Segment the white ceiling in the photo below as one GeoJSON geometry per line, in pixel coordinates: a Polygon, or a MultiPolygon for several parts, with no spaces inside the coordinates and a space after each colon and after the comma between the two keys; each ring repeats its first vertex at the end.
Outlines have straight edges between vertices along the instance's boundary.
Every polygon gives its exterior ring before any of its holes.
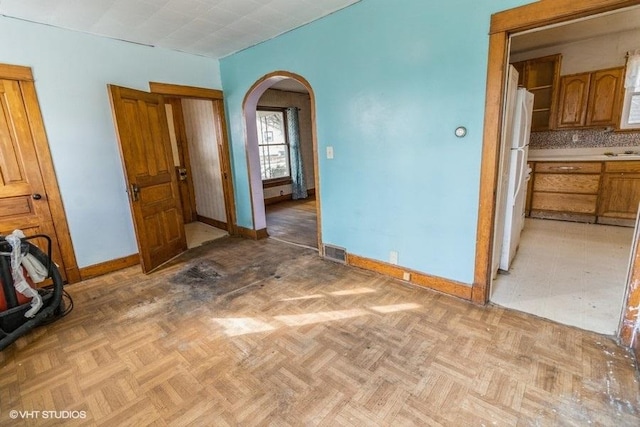
{"type": "Polygon", "coordinates": [[[559,45],[620,32],[640,29],[640,7],[635,7],[624,9],[566,23],[547,27],[514,35],[511,42],[511,53],[516,53],[559,45]]]}
{"type": "Polygon", "coordinates": [[[21,19],[132,42],[171,49],[216,58],[222,57],[269,39],[355,3],[361,0],[0,0],[0,15],[21,19]]]}

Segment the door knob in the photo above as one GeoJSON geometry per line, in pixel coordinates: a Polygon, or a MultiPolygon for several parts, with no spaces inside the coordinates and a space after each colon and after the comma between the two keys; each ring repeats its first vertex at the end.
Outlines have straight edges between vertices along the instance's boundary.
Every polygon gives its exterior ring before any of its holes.
{"type": "Polygon", "coordinates": [[[32,198],[35,200],[40,200],[42,198],[41,194],[36,193],[32,195],[32,198]]]}
{"type": "Polygon", "coordinates": [[[134,183],[130,185],[131,189],[131,195],[132,201],[138,201],[139,199],[139,192],[140,192],[139,188],[137,184],[134,183]]]}

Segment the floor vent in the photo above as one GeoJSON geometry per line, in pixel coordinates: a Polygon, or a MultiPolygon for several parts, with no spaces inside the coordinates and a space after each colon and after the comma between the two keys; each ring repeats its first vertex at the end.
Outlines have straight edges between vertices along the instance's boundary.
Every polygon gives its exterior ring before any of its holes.
{"type": "Polygon", "coordinates": [[[324,255],[327,259],[345,264],[346,264],[347,253],[345,248],[324,244],[324,255]]]}

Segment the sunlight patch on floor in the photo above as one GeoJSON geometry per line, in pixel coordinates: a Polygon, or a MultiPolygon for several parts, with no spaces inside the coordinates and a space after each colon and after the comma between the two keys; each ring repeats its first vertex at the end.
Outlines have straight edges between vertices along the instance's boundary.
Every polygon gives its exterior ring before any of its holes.
{"type": "Polygon", "coordinates": [[[371,310],[381,313],[391,313],[395,312],[411,310],[416,309],[423,307],[419,304],[413,303],[407,303],[403,304],[398,304],[392,305],[378,306],[370,307],[371,310]]]}
{"type": "MultiPolygon", "coordinates": [[[[293,327],[346,319],[373,314],[372,312],[383,314],[389,314],[397,312],[417,309],[423,306],[415,303],[402,303],[398,304],[367,307],[369,309],[354,309],[319,312],[301,314],[273,316],[273,319],[288,326],[293,327]]],[[[213,322],[224,328],[224,333],[228,336],[236,336],[254,333],[267,332],[275,330],[282,325],[274,326],[265,321],[259,320],[249,317],[243,317],[241,318],[213,318],[213,322]]]]}
{"type": "Polygon", "coordinates": [[[352,295],[365,294],[370,293],[374,293],[377,291],[375,290],[370,288],[364,287],[360,287],[362,288],[357,288],[351,289],[332,292],[330,294],[335,296],[352,295]]]}
{"type": "Polygon", "coordinates": [[[224,328],[224,333],[228,336],[236,336],[254,333],[271,331],[276,329],[276,327],[272,326],[265,322],[252,318],[217,318],[212,320],[224,328]]]}

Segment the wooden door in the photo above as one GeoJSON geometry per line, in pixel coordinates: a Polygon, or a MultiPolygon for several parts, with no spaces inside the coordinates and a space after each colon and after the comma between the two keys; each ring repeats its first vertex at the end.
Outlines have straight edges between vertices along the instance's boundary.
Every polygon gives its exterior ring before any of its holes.
{"type": "MultiPolygon", "coordinates": [[[[63,277],[67,279],[61,251],[53,221],[48,197],[39,163],[25,102],[19,80],[0,80],[0,234],[5,235],[19,228],[27,235],[42,234],[48,235],[52,241],[52,257],[59,266],[63,277]]],[[[45,241],[35,241],[36,245],[46,251],[45,241]]]]}
{"type": "Polygon", "coordinates": [[[588,106],[587,126],[616,126],[618,119],[621,105],[620,98],[624,67],[601,70],[592,73],[591,77],[588,106]]]}
{"type": "Polygon", "coordinates": [[[590,78],[590,73],[583,73],[574,75],[564,76],[561,78],[559,99],[558,104],[558,128],[575,127],[585,126],[586,120],[586,115],[589,92],[590,78]]]}
{"type": "Polygon", "coordinates": [[[167,117],[173,128],[172,151],[177,178],[184,223],[189,223],[197,221],[195,194],[192,177],[191,167],[181,99],[177,98],[169,98],[165,97],[165,104],[167,117]]]}
{"type": "Polygon", "coordinates": [[[126,179],[143,272],[148,272],[187,249],[184,227],[176,175],[174,169],[164,101],[161,95],[110,85],[109,89],[114,117],[126,179]]]}

